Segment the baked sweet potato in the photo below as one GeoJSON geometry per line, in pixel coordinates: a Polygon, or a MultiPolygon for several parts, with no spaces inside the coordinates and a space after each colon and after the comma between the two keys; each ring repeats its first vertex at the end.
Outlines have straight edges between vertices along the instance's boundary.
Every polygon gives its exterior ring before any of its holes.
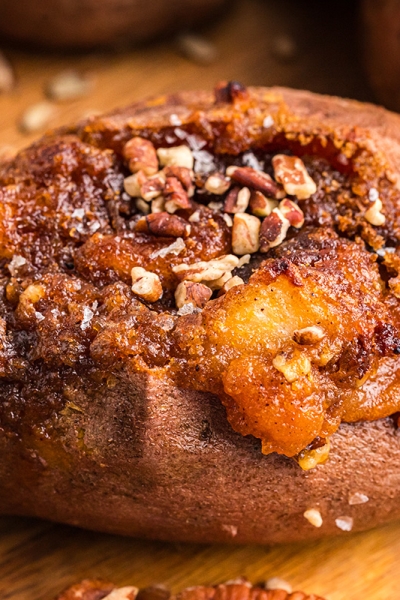
{"type": "Polygon", "coordinates": [[[397,417],[399,406],[399,213],[400,117],[374,106],[292,90],[249,88],[233,83],[219,85],[214,93],[194,92],[153,99],[48,135],[0,168],[0,257],[2,261],[1,435],[0,506],[2,513],[32,515],[103,531],[164,539],[274,543],[368,528],[400,516],[397,417]]]}
{"type": "Polygon", "coordinates": [[[154,0],[150,2],[143,0],[38,0],[34,2],[27,0],[1,0],[0,5],[2,18],[0,25],[1,34],[16,41],[57,48],[75,48],[88,49],[96,46],[115,45],[130,42],[141,42],[165,33],[171,32],[197,25],[213,14],[225,4],[227,0],[175,0],[171,3],[166,0],[154,0]]]}

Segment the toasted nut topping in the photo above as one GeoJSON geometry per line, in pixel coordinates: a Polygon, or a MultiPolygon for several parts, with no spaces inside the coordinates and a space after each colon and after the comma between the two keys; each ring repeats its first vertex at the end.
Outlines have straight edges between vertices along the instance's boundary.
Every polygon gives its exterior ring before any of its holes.
{"type": "Polygon", "coordinates": [[[202,261],[188,265],[189,264],[181,264],[176,266],[172,269],[180,281],[187,280],[196,282],[209,281],[215,281],[219,279],[227,273],[229,273],[238,266],[239,260],[235,255],[225,255],[218,258],[207,261],[202,261]]]}
{"type": "Polygon", "coordinates": [[[228,226],[229,227],[233,227],[233,222],[232,217],[228,214],[225,213],[222,215],[224,220],[228,226]]]}
{"type": "Polygon", "coordinates": [[[132,291],[140,297],[149,302],[154,302],[160,299],[163,293],[161,282],[157,274],[147,271],[141,267],[135,267],[131,269],[132,283],[132,291]]]}
{"type": "Polygon", "coordinates": [[[219,291],[218,296],[221,296],[234,287],[241,285],[245,284],[244,283],[243,279],[238,276],[234,276],[227,280],[219,291]]]}
{"type": "Polygon", "coordinates": [[[272,362],[273,366],[284,375],[285,379],[290,383],[292,383],[301,377],[308,374],[311,370],[311,363],[309,359],[305,354],[295,351],[292,356],[288,357],[285,352],[281,352],[276,355],[272,362]]]}
{"type": "Polygon", "coordinates": [[[250,198],[249,206],[251,213],[259,217],[265,217],[271,214],[272,210],[278,207],[278,203],[276,200],[272,200],[266,197],[262,192],[256,190],[252,190],[250,198]]]}
{"type": "Polygon", "coordinates": [[[185,167],[191,170],[193,169],[194,159],[191,151],[189,147],[184,145],[174,147],[166,148],[160,148],[156,151],[161,165],[164,166],[172,166],[185,167]]]}
{"type": "Polygon", "coordinates": [[[146,215],[150,213],[150,206],[147,202],[140,198],[139,197],[136,201],[136,206],[139,211],[146,215]]]}
{"type": "Polygon", "coordinates": [[[233,214],[238,213],[244,213],[248,206],[250,198],[250,191],[247,187],[242,188],[234,187],[228,194],[225,200],[224,205],[224,212],[233,214]]]}
{"type": "Polygon", "coordinates": [[[171,214],[175,212],[180,209],[188,209],[191,205],[187,193],[184,189],[180,181],[175,177],[167,177],[167,178],[164,190],[165,206],[166,211],[171,214]]]}
{"type": "Polygon", "coordinates": [[[151,213],[157,213],[164,212],[165,210],[165,201],[163,197],[158,197],[151,202],[151,213]]]}
{"type": "Polygon", "coordinates": [[[306,199],[316,192],[317,188],[315,183],[308,173],[302,160],[298,157],[284,155],[276,155],[272,160],[276,180],[282,184],[287,194],[296,196],[299,200],[306,199]]]}
{"type": "Polygon", "coordinates": [[[225,178],[222,174],[218,173],[210,176],[206,181],[204,187],[208,192],[217,195],[221,195],[225,193],[229,188],[231,184],[230,179],[225,178]]]}
{"type": "Polygon", "coordinates": [[[137,595],[139,591],[138,588],[131,586],[126,586],[124,587],[115,589],[102,599],[105,600],[134,600],[137,595]]]}
{"type": "Polygon", "coordinates": [[[367,221],[371,224],[375,226],[383,226],[386,220],[385,215],[381,212],[382,206],[382,202],[379,198],[374,201],[371,207],[365,212],[364,216],[367,221]]]}
{"type": "Polygon", "coordinates": [[[348,501],[349,505],[356,505],[363,504],[369,501],[369,497],[368,496],[364,494],[359,492],[352,493],[349,497],[348,501]]]}
{"type": "Polygon", "coordinates": [[[158,197],[163,193],[165,185],[165,178],[164,173],[160,172],[153,176],[152,176],[142,183],[140,187],[140,194],[142,198],[148,202],[158,197]]]}
{"type": "Polygon", "coordinates": [[[234,215],[232,234],[232,247],[234,254],[241,256],[241,255],[250,254],[257,252],[259,248],[259,236],[261,224],[260,220],[256,217],[245,213],[240,213],[234,215]]]}
{"type": "Polygon", "coordinates": [[[222,210],[224,206],[224,202],[214,201],[212,201],[208,203],[207,207],[212,210],[216,211],[220,211],[222,210]]]}
{"type": "Polygon", "coordinates": [[[184,188],[187,192],[189,197],[193,196],[195,189],[193,183],[194,175],[193,171],[185,167],[173,166],[166,166],[163,170],[166,177],[174,177],[178,179],[184,188]]]}
{"type": "Polygon", "coordinates": [[[306,519],[315,527],[319,528],[323,525],[323,520],[320,511],[316,509],[307,509],[303,514],[306,519]]]}
{"type": "Polygon", "coordinates": [[[217,103],[233,103],[237,100],[246,100],[248,97],[248,91],[245,86],[238,82],[234,81],[227,82],[223,81],[218,84],[214,89],[215,97],[217,103]]]}
{"type": "Polygon", "coordinates": [[[45,90],[48,97],[58,101],[66,101],[75,99],[87,95],[91,90],[93,86],[93,80],[87,76],[73,70],[65,70],[54,76],[48,83],[45,90]]]}
{"type": "Polygon", "coordinates": [[[192,213],[188,220],[195,223],[200,222],[200,213],[197,209],[196,211],[192,213]]]}
{"type": "Polygon", "coordinates": [[[285,580],[279,577],[275,577],[268,579],[265,583],[265,589],[268,590],[282,590],[288,593],[289,594],[291,594],[293,590],[291,585],[285,580]]]}
{"type": "Polygon", "coordinates": [[[293,339],[300,345],[311,345],[316,344],[322,340],[326,336],[324,329],[318,326],[309,326],[311,327],[306,327],[300,330],[296,330],[293,335],[293,339]]]}
{"type": "Polygon", "coordinates": [[[193,304],[194,307],[203,308],[211,297],[213,291],[207,286],[202,284],[189,281],[182,281],[177,287],[175,293],[175,299],[177,308],[180,308],[186,304],[193,304]]]}
{"type": "Polygon", "coordinates": [[[123,151],[124,158],[127,162],[132,173],[135,173],[141,170],[148,176],[154,175],[158,170],[158,161],[156,151],[154,146],[150,141],[140,137],[134,137],[125,144],[123,151]]]}
{"type": "Polygon", "coordinates": [[[154,213],[140,219],[135,226],[135,231],[142,233],[150,233],[156,236],[163,237],[180,237],[187,238],[190,234],[190,227],[185,220],[175,215],[171,215],[166,212],[161,212],[159,213],[154,213]]]}
{"type": "Polygon", "coordinates": [[[266,173],[256,170],[251,167],[245,167],[229,166],[226,171],[226,175],[232,178],[232,180],[242,185],[250,187],[250,188],[261,192],[273,198],[284,198],[284,193],[280,186],[266,173]]]}
{"type": "Polygon", "coordinates": [[[42,130],[48,126],[51,120],[55,115],[56,111],[55,107],[51,103],[43,101],[29,107],[23,114],[19,124],[21,130],[25,133],[31,133],[42,130]]]}
{"type": "Polygon", "coordinates": [[[298,456],[297,461],[301,468],[305,471],[310,470],[314,468],[319,464],[324,464],[328,460],[330,449],[330,443],[328,439],[324,445],[314,449],[308,450],[303,450],[298,456]]]}
{"type": "Polygon", "coordinates": [[[222,289],[225,284],[231,279],[232,279],[232,275],[231,271],[226,271],[220,278],[213,280],[204,280],[204,283],[212,290],[218,290],[222,289]]]}
{"type": "Polygon", "coordinates": [[[286,198],[281,201],[279,205],[279,209],[285,218],[289,221],[290,225],[298,229],[300,229],[304,224],[304,213],[296,203],[286,198]]]}
{"type": "Polygon", "coordinates": [[[337,518],[336,517],[335,522],[336,526],[340,529],[344,531],[351,531],[353,527],[354,521],[352,517],[346,516],[341,516],[337,518]]]}
{"type": "Polygon", "coordinates": [[[143,171],[138,171],[138,172],[124,179],[124,189],[129,196],[134,197],[141,197],[141,189],[142,185],[146,183],[147,179],[143,171]]]}
{"type": "Polygon", "coordinates": [[[34,304],[44,297],[45,293],[45,289],[42,285],[38,284],[31,284],[23,291],[20,297],[20,303],[25,304],[34,304]]]}
{"type": "Polygon", "coordinates": [[[285,238],[290,225],[289,221],[284,217],[280,210],[275,208],[269,216],[266,217],[262,223],[260,231],[260,252],[264,253],[268,251],[269,249],[280,245],[285,238]]]}

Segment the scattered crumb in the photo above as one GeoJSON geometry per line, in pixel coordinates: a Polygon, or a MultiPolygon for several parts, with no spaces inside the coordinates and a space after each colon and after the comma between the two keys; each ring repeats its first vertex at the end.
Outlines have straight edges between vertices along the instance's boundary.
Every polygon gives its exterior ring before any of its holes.
{"type": "Polygon", "coordinates": [[[58,101],[67,101],[76,99],[86,95],[93,89],[93,79],[79,73],[73,70],[65,70],[56,75],[46,84],[45,93],[50,99],[58,101]]]}
{"type": "Polygon", "coordinates": [[[339,517],[335,520],[336,526],[340,529],[344,531],[351,531],[353,527],[353,523],[354,521],[352,517],[346,516],[343,516],[339,517]]]}
{"type": "Polygon", "coordinates": [[[56,112],[55,106],[48,102],[44,101],[33,105],[27,108],[20,119],[19,126],[20,130],[24,133],[33,133],[45,129],[49,124],[56,112]]]}
{"type": "Polygon", "coordinates": [[[179,51],[187,58],[199,64],[211,64],[218,58],[218,52],[216,47],[214,44],[198,34],[190,33],[182,33],[176,37],[176,44],[179,51]]]}
{"type": "Polygon", "coordinates": [[[9,93],[14,88],[15,84],[15,76],[14,71],[10,63],[1,51],[0,53],[0,93],[9,93]]]}
{"type": "Polygon", "coordinates": [[[305,518],[309,521],[311,525],[318,528],[322,526],[323,522],[323,520],[320,511],[316,509],[307,509],[303,514],[305,518]]]}

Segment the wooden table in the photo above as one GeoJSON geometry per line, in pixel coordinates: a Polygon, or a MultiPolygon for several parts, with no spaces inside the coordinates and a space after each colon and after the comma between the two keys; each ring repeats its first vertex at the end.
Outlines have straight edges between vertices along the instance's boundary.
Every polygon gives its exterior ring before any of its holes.
{"type": "MultiPolygon", "coordinates": [[[[52,125],[60,125],[80,118],[90,110],[104,111],[142,97],[182,89],[213,86],[219,79],[238,79],[247,84],[269,85],[276,84],[307,88],[317,91],[372,100],[358,63],[353,20],[354,8],[349,0],[335,0],[332,4],[318,0],[245,0],[233,8],[223,21],[214,22],[204,33],[218,47],[219,59],[209,66],[196,65],[178,54],[173,43],[167,40],[136,50],[92,54],[88,56],[61,56],[24,52],[13,48],[5,49],[14,64],[18,79],[17,87],[11,94],[0,97],[0,146],[23,147],[37,135],[25,136],[16,127],[21,113],[32,104],[43,99],[43,88],[51,76],[66,68],[89,70],[95,78],[95,88],[91,94],[76,101],[57,105],[57,113],[52,125]],[[290,34],[298,49],[291,59],[276,58],[276,39],[290,34]]],[[[175,592],[187,585],[216,583],[243,575],[255,582],[277,575],[289,580],[294,587],[325,595],[331,600],[379,600],[400,598],[397,564],[400,556],[400,525],[392,525],[367,533],[354,535],[343,533],[338,538],[312,543],[274,548],[183,545],[125,539],[21,518],[5,517],[0,519],[0,598],[16,600],[49,600],[64,587],[85,577],[101,577],[113,580],[120,585],[131,583],[142,586],[157,582],[171,586],[175,592]]]]}

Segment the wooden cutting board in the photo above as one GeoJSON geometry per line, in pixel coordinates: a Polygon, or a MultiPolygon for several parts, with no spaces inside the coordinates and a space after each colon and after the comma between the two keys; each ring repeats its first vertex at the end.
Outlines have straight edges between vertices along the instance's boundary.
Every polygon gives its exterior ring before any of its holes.
{"type": "MultiPolygon", "coordinates": [[[[73,102],[57,104],[55,117],[49,125],[56,126],[77,120],[92,111],[104,111],[143,97],[177,90],[212,86],[220,79],[238,79],[246,84],[267,85],[279,84],[311,89],[315,91],[372,100],[357,59],[353,4],[347,0],[321,1],[277,0],[244,0],[231,8],[225,19],[211,24],[203,33],[217,47],[219,58],[210,65],[197,65],[179,54],[172,40],[161,41],[141,49],[69,57],[4,48],[15,68],[18,83],[11,94],[0,96],[0,152],[4,146],[23,147],[39,134],[23,135],[17,127],[23,110],[44,99],[43,91],[50,77],[66,68],[89,71],[94,79],[94,89],[89,95],[73,102]]],[[[336,539],[273,548],[249,546],[202,546],[141,541],[82,531],[63,526],[14,517],[2,517],[0,521],[0,600],[50,600],[64,587],[83,578],[100,577],[113,580],[120,585],[131,583],[140,586],[161,582],[176,591],[186,586],[217,583],[243,575],[255,583],[275,575],[285,578],[296,588],[320,594],[331,600],[379,600],[400,598],[397,567],[400,555],[400,525],[392,525],[370,532],[352,535],[341,531],[336,539]]]]}

